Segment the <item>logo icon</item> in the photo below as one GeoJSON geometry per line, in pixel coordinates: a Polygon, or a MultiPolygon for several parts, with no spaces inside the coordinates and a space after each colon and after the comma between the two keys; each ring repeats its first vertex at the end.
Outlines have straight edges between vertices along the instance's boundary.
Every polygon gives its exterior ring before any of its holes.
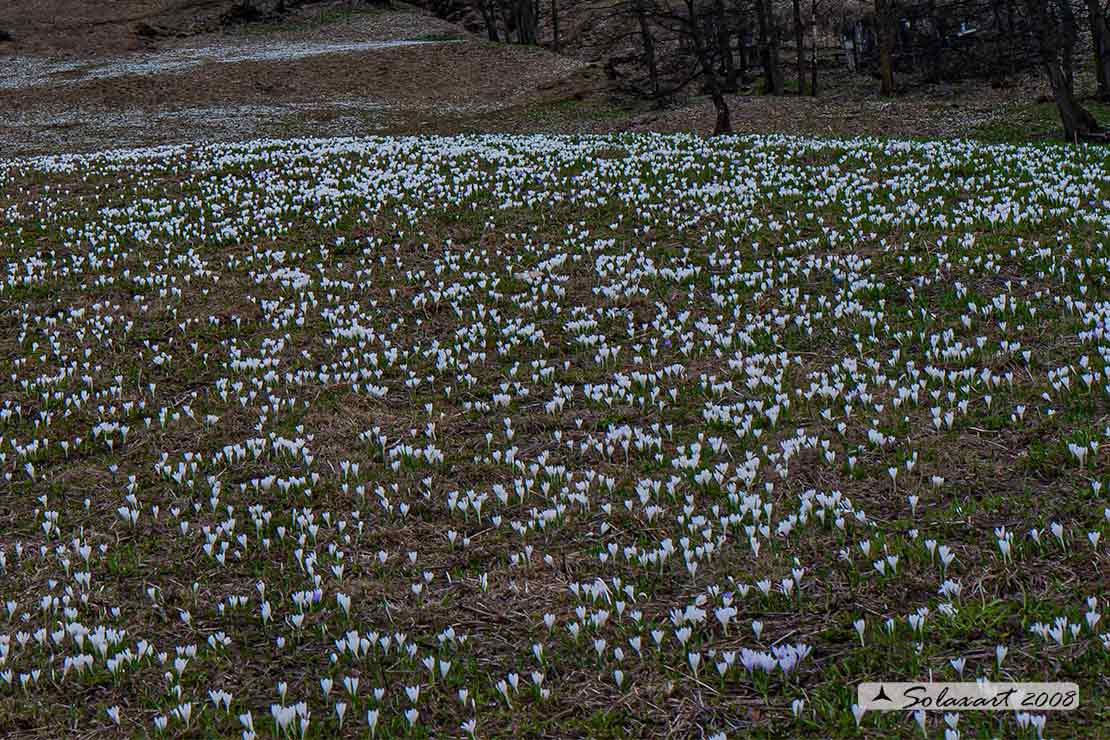
{"type": "Polygon", "coordinates": [[[885,701],[889,702],[893,700],[886,694],[884,685],[880,684],[879,691],[877,695],[871,701],[885,701]]]}

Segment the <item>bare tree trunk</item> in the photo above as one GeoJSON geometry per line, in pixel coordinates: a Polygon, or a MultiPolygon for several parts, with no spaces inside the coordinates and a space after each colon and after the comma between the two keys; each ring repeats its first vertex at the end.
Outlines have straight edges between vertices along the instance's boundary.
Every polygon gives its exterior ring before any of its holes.
{"type": "Polygon", "coordinates": [[[1110,21],[1108,17],[1110,13],[1110,7],[1103,7],[1101,0],[1087,0],[1087,5],[1094,53],[1097,84],[1097,97],[1103,101],[1110,101],[1110,21]]]}
{"type": "Polygon", "coordinates": [[[766,0],[767,6],[768,25],[770,32],[768,53],[772,72],[772,89],[775,95],[784,95],[784,75],[780,58],[781,40],[781,28],[775,15],[770,0],[766,0]]]}
{"type": "Polygon", "coordinates": [[[1069,141],[1077,141],[1080,137],[1102,132],[1095,118],[1077,101],[1069,88],[1067,77],[1059,63],[1053,64],[1045,64],[1054,97],[1064,129],[1065,139],[1069,141]]]}
{"type": "Polygon", "coordinates": [[[995,60],[989,71],[992,85],[1000,87],[1005,83],[1006,66],[1003,62],[1005,55],[1004,47],[1008,34],[1004,33],[1004,26],[1002,12],[1003,0],[991,0],[991,9],[993,18],[995,35],[993,44],[995,60]]]}
{"type": "Polygon", "coordinates": [[[818,37],[818,33],[816,9],[816,0],[811,0],[811,39],[812,43],[811,52],[811,78],[809,91],[811,96],[818,97],[818,55],[817,51],[818,37]]]}
{"type": "Polygon", "coordinates": [[[797,63],[798,95],[805,95],[805,80],[804,29],[802,25],[801,10],[801,0],[792,0],[795,48],[797,63]]]}
{"type": "Polygon", "coordinates": [[[741,27],[738,32],[739,43],[738,56],[738,63],[737,75],[740,83],[746,86],[749,82],[749,78],[748,73],[750,65],[749,60],[747,43],[748,25],[750,19],[744,17],[741,27]]]}
{"type": "Polygon", "coordinates": [[[771,82],[769,70],[770,65],[768,49],[769,43],[769,33],[767,15],[767,9],[765,4],[765,0],[755,0],[758,36],[758,48],[759,62],[761,66],[765,80],[765,87],[768,91],[771,86],[771,82]]]}
{"type": "MultiPolygon", "coordinates": [[[[1049,0],[1024,0],[1029,19],[1036,32],[1041,63],[1047,75],[1067,140],[1072,141],[1103,131],[1097,121],[1078,101],[1075,97],[1070,74],[1067,66],[1071,60],[1069,49],[1074,47],[1075,26],[1068,23],[1069,14],[1062,7],[1058,21],[1048,9],[1049,0]]],[[[1055,0],[1061,5],[1066,5],[1070,0],[1055,0]]]]}
{"type": "Polygon", "coordinates": [[[937,13],[936,0],[929,0],[928,7],[928,16],[930,28],[929,35],[928,63],[927,78],[929,82],[938,82],[942,79],[943,56],[944,19],[937,13]]]}
{"type": "Polygon", "coordinates": [[[560,32],[558,12],[558,0],[551,0],[551,8],[553,32],[553,49],[557,54],[560,50],[560,32]]]}
{"type": "Polygon", "coordinates": [[[537,33],[538,13],[535,0],[513,0],[511,9],[517,36],[517,43],[523,45],[534,45],[537,41],[537,33]]]}
{"type": "Polygon", "coordinates": [[[486,0],[490,5],[494,19],[495,27],[499,19],[504,31],[504,39],[505,43],[511,43],[512,38],[511,33],[512,28],[511,15],[509,9],[506,4],[506,0],[486,0]]]}
{"type": "Polygon", "coordinates": [[[499,42],[500,40],[497,25],[496,17],[493,10],[490,5],[491,0],[477,0],[478,9],[483,19],[487,31],[488,39],[493,42],[499,42]]]}
{"type": "Polygon", "coordinates": [[[716,118],[713,136],[732,133],[732,129],[729,110],[718,80],[715,68],[708,52],[694,4],[694,0],[685,0],[690,35],[698,65],[700,66],[705,85],[711,97],[716,113],[716,118]]]}
{"type": "Polygon", "coordinates": [[[779,62],[779,38],[777,24],[768,0],[755,0],[760,38],[760,57],[766,82],[765,87],[765,94],[782,95],[784,91],[782,72],[779,62]]]}
{"type": "Polygon", "coordinates": [[[860,47],[863,39],[862,26],[858,20],[853,25],[853,39],[852,54],[853,60],[852,65],[853,71],[858,71],[860,67],[860,47]]]}
{"type": "Polygon", "coordinates": [[[1010,41],[1008,70],[1011,75],[1014,73],[1016,66],[1016,55],[1018,37],[1015,31],[1015,0],[1007,0],[1008,29],[1010,41]]]}
{"type": "Polygon", "coordinates": [[[730,45],[730,64],[725,84],[727,90],[735,92],[739,89],[740,82],[746,77],[744,67],[744,56],[745,52],[743,48],[744,40],[743,36],[739,34],[730,34],[728,41],[731,45],[734,39],[739,42],[739,48],[737,51],[738,59],[732,55],[730,45]]]}
{"type": "Polygon", "coordinates": [[[654,41],[648,21],[644,0],[635,0],[634,6],[639,28],[645,63],[648,70],[652,98],[658,99],[660,95],[659,74],[655,51],[654,41]]]}
{"type": "Polygon", "coordinates": [[[896,22],[894,0],[875,0],[876,20],[879,49],[880,95],[884,97],[893,96],[895,91],[893,56],[896,34],[896,22]]]}
{"type": "Polygon", "coordinates": [[[714,8],[717,34],[716,41],[722,62],[724,79],[723,88],[726,92],[734,93],[737,89],[735,64],[732,51],[731,42],[732,35],[729,28],[725,11],[724,0],[715,0],[714,8]]]}
{"type": "Polygon", "coordinates": [[[1069,90],[1074,91],[1074,55],[1076,39],[1076,25],[1071,0],[1059,0],[1057,4],[1060,10],[1060,17],[1062,28],[1062,34],[1063,41],[1062,45],[1063,67],[1067,80],[1069,90]]]}

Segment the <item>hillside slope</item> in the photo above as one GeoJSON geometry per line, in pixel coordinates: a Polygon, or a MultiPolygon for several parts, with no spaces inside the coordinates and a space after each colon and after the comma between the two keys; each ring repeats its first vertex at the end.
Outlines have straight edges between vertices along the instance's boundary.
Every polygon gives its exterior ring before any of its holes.
{"type": "Polygon", "coordinates": [[[89,2],[85,0],[7,0],[0,4],[0,29],[12,34],[12,42],[0,50],[25,53],[62,52],[82,55],[136,49],[144,46],[144,33],[187,34],[214,29],[235,4],[234,0],[113,0],[109,2],[89,2]]]}
{"type": "MultiPolygon", "coordinates": [[[[540,49],[494,44],[415,8],[347,10],[345,2],[308,5],[276,22],[238,26],[181,37],[164,36],[144,40],[141,50],[120,51],[109,45],[88,45],[77,55],[23,52],[0,59],[0,105],[9,113],[0,120],[0,156],[195,141],[213,142],[258,137],[319,136],[438,132],[468,129],[467,121],[486,118],[504,110],[562,98],[581,87],[587,64],[540,49]]],[[[130,7],[113,9],[115,21],[101,27],[124,28],[124,20],[139,17],[144,4],[136,1],[130,7]]],[[[177,3],[173,10],[179,21],[185,18],[184,5],[177,3]]],[[[60,25],[52,44],[69,33],[60,25]]],[[[170,3],[148,5],[149,14],[170,3]]],[[[219,8],[206,6],[197,12],[214,13],[219,8]]]]}

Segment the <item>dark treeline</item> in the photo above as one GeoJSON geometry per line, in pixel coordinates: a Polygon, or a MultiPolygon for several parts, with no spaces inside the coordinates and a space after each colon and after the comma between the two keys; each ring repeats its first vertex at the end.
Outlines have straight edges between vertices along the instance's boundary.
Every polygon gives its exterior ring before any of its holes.
{"type": "Polygon", "coordinates": [[[439,15],[482,29],[491,41],[545,45],[557,51],[568,47],[566,18],[574,17],[576,50],[602,61],[615,88],[665,104],[690,89],[709,96],[716,106],[716,133],[731,131],[726,95],[744,90],[770,95],[818,95],[823,70],[842,69],[873,77],[880,96],[893,96],[906,86],[978,78],[1003,86],[1015,74],[1038,68],[1047,79],[1068,140],[1102,137],[1103,129],[1083,105],[1075,89],[1076,68],[1094,66],[1099,98],[1110,101],[1110,0],[426,0],[439,15]]]}
{"type": "Polygon", "coordinates": [[[662,100],[693,83],[712,98],[717,111],[715,133],[730,131],[725,94],[753,84],[764,95],[818,95],[821,69],[827,64],[845,65],[860,74],[874,75],[880,95],[895,96],[904,77],[920,84],[980,77],[1001,85],[1016,73],[1039,67],[1047,77],[1067,140],[1098,138],[1104,130],[1082,104],[1075,90],[1075,71],[1085,53],[1095,68],[1100,99],[1110,99],[1110,39],[1107,0],[876,0],[866,5],[827,0],[620,0],[606,9],[610,20],[621,17],[628,22],[611,24],[624,30],[606,40],[617,50],[609,56],[609,73],[617,84],[634,93],[662,100]]]}
{"type": "MultiPolygon", "coordinates": [[[[307,6],[319,4],[323,0],[236,0],[224,15],[222,19],[225,25],[230,25],[270,20],[278,20],[288,12],[307,6]]],[[[392,7],[392,0],[346,0],[345,4],[347,8],[352,10],[358,7],[375,6],[392,7]]]]}
{"type": "Polygon", "coordinates": [[[541,0],[523,0],[426,0],[425,5],[440,17],[469,26],[474,30],[481,29],[490,41],[530,45],[540,44],[543,34],[547,31],[550,45],[557,52],[561,48],[559,8],[559,0],[541,0]]]}

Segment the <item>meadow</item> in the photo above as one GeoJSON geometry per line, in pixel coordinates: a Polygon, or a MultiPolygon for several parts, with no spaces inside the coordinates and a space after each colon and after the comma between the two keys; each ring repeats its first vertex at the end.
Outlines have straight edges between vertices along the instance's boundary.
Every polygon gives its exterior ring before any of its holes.
{"type": "Polygon", "coordinates": [[[600,137],[492,136],[260,141],[0,160],[0,731],[6,737],[919,737],[1098,737],[1110,732],[1110,624],[1103,618],[1110,581],[1110,155],[1097,148],[912,141],[626,134],[600,137]],[[1076,681],[1082,705],[1070,713],[861,714],[855,706],[857,681],[926,679],[1076,681]]]}

